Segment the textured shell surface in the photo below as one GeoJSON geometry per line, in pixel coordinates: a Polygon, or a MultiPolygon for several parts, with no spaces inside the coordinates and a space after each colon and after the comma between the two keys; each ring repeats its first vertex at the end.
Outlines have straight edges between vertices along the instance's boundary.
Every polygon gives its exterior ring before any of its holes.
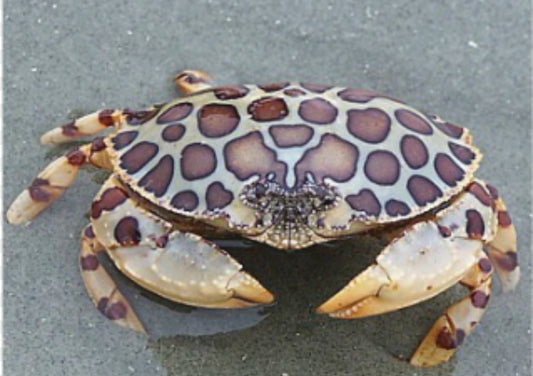
{"type": "Polygon", "coordinates": [[[261,86],[245,85],[218,87],[186,96],[144,112],[129,112],[121,130],[107,141],[117,173],[132,189],[153,203],[177,214],[208,220],[223,219],[224,225],[245,233],[259,232],[276,222],[276,216],[283,216],[286,222],[297,220],[319,233],[339,229],[348,231],[354,223],[374,224],[392,222],[409,218],[431,210],[461,191],[469,183],[481,157],[480,152],[473,146],[467,129],[448,123],[437,117],[427,115],[399,101],[372,91],[285,82],[261,86]]]}

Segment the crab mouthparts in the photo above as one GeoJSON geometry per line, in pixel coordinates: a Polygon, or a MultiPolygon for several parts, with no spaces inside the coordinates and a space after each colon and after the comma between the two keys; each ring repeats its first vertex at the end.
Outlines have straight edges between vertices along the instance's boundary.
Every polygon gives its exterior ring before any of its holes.
{"type": "Polygon", "coordinates": [[[241,194],[241,198],[245,204],[253,208],[256,212],[256,221],[255,226],[265,228],[265,232],[255,239],[275,247],[287,250],[303,248],[327,240],[320,237],[311,229],[318,224],[322,213],[336,206],[339,196],[331,186],[308,183],[295,189],[287,189],[272,181],[265,182],[258,182],[248,185],[241,194]]]}

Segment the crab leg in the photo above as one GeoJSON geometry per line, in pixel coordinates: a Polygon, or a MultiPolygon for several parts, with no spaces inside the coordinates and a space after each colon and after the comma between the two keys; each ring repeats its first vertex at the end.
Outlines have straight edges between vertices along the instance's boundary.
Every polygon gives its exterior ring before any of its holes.
{"type": "Polygon", "coordinates": [[[210,88],[211,86],[209,83],[212,79],[210,75],[205,72],[198,70],[184,70],[176,75],[174,80],[177,87],[181,91],[185,94],[189,94],[210,88]]]}
{"type": "Polygon", "coordinates": [[[518,266],[516,242],[516,232],[514,226],[503,202],[494,189],[492,191],[495,196],[495,210],[497,210],[498,226],[496,234],[492,240],[487,245],[486,250],[502,283],[503,291],[511,291],[516,285],[519,279],[520,274],[520,270],[518,266]]]}
{"type": "Polygon", "coordinates": [[[102,138],[95,138],[92,143],[84,145],[77,149],[72,150],[65,155],[55,160],[47,166],[27,188],[16,198],[7,211],[7,220],[12,224],[21,224],[31,220],[58,198],[62,195],[65,190],[72,184],[83,164],[89,163],[100,168],[112,169],[105,148],[102,138]]]}
{"type": "Polygon", "coordinates": [[[146,332],[143,326],[130,305],[118,289],[115,283],[104,268],[100,263],[97,257],[97,253],[103,251],[103,246],[96,239],[91,225],[88,225],[82,233],[82,239],[80,257],[80,270],[82,278],[88,293],[93,303],[104,316],[121,326],[133,329],[142,332],[146,332]]]}
{"type": "Polygon", "coordinates": [[[42,135],[41,140],[41,144],[58,144],[68,142],[95,134],[110,127],[120,128],[123,123],[123,119],[125,115],[125,111],[113,109],[104,109],[79,118],[74,121],[55,128],[42,135]]]}
{"type": "Polygon", "coordinates": [[[92,205],[91,216],[94,232],[98,240],[107,250],[112,260],[123,273],[143,287],[173,301],[196,306],[219,308],[230,308],[250,306],[272,302],[273,296],[251,276],[242,270],[242,266],[217,246],[196,235],[173,229],[171,224],[160,219],[138,206],[125,190],[116,177],[111,176],[104,185],[92,205]]]}
{"type": "MultiPolygon", "coordinates": [[[[384,313],[414,304],[430,298],[458,282],[473,279],[470,275],[480,259],[487,260],[482,249],[485,244],[492,250],[494,260],[504,254],[499,249],[515,249],[514,233],[508,232],[498,219],[502,205],[494,191],[481,181],[474,181],[460,197],[449,207],[438,213],[434,221],[419,222],[407,228],[402,236],[392,241],[376,259],[376,264],[365,270],[334,296],[318,308],[318,312],[325,313],[337,318],[359,318],[384,313]],[[492,244],[496,241],[500,242],[497,248],[492,244]]],[[[487,293],[490,282],[481,281],[477,284],[470,284],[474,289],[478,288],[487,293]]],[[[509,285],[515,284],[519,273],[515,271],[509,285]]],[[[444,360],[436,357],[432,365],[444,360]]],[[[430,360],[423,360],[429,364],[430,360]]]]}
{"type": "Polygon", "coordinates": [[[410,363],[415,366],[424,367],[434,366],[439,363],[447,361],[455,352],[457,347],[461,344],[466,336],[470,333],[480,320],[487,306],[490,297],[491,287],[491,278],[493,271],[492,265],[488,258],[482,256],[466,276],[461,280],[461,284],[465,285],[471,290],[470,294],[447,309],[446,311],[434,324],[411,358],[410,363]]]}

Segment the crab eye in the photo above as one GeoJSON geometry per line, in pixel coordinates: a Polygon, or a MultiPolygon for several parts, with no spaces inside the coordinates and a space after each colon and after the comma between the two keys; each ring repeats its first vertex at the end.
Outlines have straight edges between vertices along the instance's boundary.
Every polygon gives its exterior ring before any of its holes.
{"type": "Polygon", "coordinates": [[[266,179],[269,181],[274,181],[276,177],[276,174],[272,172],[270,172],[266,175],[266,179]]]}
{"type": "Polygon", "coordinates": [[[256,185],[255,190],[255,196],[258,200],[259,199],[265,196],[267,191],[267,186],[261,183],[260,183],[256,185]]]}

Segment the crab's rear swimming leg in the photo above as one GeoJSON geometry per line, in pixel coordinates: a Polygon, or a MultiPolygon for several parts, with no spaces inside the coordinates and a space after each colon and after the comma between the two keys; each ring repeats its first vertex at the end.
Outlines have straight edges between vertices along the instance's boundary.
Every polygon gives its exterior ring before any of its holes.
{"type": "MultiPolygon", "coordinates": [[[[92,228],[96,241],[101,244],[120,271],[141,286],[163,297],[176,302],[196,306],[212,308],[231,308],[246,307],[273,302],[273,297],[258,281],[242,270],[242,266],[216,245],[196,235],[176,230],[173,225],[142,208],[130,195],[115,176],[111,176],[104,184],[92,204],[91,213],[92,228]]],[[[85,278],[87,290],[97,305],[98,301],[94,299],[95,281],[89,284],[85,278]]]]}
{"type": "Polygon", "coordinates": [[[503,282],[507,289],[514,287],[518,280],[519,272],[516,261],[516,246],[514,230],[506,215],[501,214],[505,209],[495,190],[481,181],[474,181],[460,197],[447,208],[437,214],[435,219],[423,221],[406,228],[403,234],[391,242],[376,259],[376,264],[365,270],[334,296],[318,308],[319,312],[338,318],[360,318],[388,312],[412,305],[430,298],[459,282],[472,289],[470,295],[449,308],[435,324],[411,359],[411,364],[419,366],[431,366],[448,360],[465,337],[480,319],[489,298],[492,269],[492,265],[482,248],[486,246],[495,268],[504,278],[503,282]]]}

